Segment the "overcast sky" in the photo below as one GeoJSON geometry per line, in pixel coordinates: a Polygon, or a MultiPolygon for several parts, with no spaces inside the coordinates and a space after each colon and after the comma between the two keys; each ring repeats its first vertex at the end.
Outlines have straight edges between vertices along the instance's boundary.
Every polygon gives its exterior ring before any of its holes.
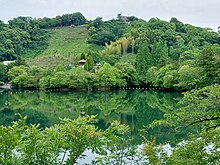
{"type": "Polygon", "coordinates": [[[215,30],[220,26],[220,0],[0,0],[0,20],[6,22],[10,19],[20,16],[30,16],[34,18],[53,17],[67,13],[81,12],[86,18],[90,19],[94,19],[98,16],[103,17],[104,20],[115,18],[119,13],[123,15],[135,16],[143,19],[148,20],[153,17],[157,17],[160,19],[169,21],[172,17],[176,17],[179,20],[185,23],[189,23],[196,26],[209,27],[215,30]]]}

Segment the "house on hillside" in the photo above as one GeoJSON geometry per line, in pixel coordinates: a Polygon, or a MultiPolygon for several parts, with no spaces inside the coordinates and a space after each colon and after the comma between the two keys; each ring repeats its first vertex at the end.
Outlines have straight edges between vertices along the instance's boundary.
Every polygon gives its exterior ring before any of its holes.
{"type": "Polygon", "coordinates": [[[121,16],[121,19],[125,21],[126,22],[130,22],[130,17],[128,16],[121,16]]]}
{"type": "Polygon", "coordinates": [[[82,66],[84,66],[84,65],[86,62],[87,61],[83,59],[77,62],[82,66]]]}
{"type": "Polygon", "coordinates": [[[131,23],[131,17],[129,16],[124,16],[120,14],[118,14],[117,18],[122,20],[128,23],[131,23]]]}

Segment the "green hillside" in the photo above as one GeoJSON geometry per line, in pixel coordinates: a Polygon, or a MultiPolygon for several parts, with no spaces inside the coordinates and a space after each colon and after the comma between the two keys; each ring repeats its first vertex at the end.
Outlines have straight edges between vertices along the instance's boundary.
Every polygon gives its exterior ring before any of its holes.
{"type": "Polygon", "coordinates": [[[80,58],[80,53],[85,53],[89,51],[96,51],[100,49],[99,46],[95,46],[87,43],[87,36],[88,38],[87,28],[84,26],[79,26],[77,27],[69,27],[57,28],[48,30],[50,34],[50,36],[47,49],[42,53],[34,58],[29,60],[28,64],[32,65],[52,67],[61,64],[67,65],[71,64],[73,65],[77,63],[80,58]]]}
{"type": "Polygon", "coordinates": [[[218,33],[206,28],[196,27],[192,25],[183,23],[175,18],[171,18],[169,22],[154,18],[147,21],[131,17],[129,23],[124,20],[120,17],[106,21],[101,18],[97,18],[93,21],[70,24],[64,24],[68,20],[64,15],[62,20],[52,19],[51,21],[47,20],[31,20],[23,17],[15,19],[3,28],[4,33],[0,33],[4,37],[1,42],[3,46],[0,45],[0,61],[17,59],[13,68],[8,67],[9,72],[2,63],[0,81],[6,82],[9,80],[12,85],[17,87],[36,88],[69,88],[73,89],[84,88],[93,89],[101,87],[113,88],[136,87],[150,87],[183,91],[204,87],[208,85],[215,84],[220,82],[219,73],[219,66],[220,38],[218,33]],[[84,68],[80,67],[78,61],[81,59],[87,59],[84,68]],[[13,32],[10,40],[6,37],[13,32]],[[21,66],[26,61],[29,65],[21,66]],[[19,27],[23,32],[17,30],[19,27]],[[53,23],[58,20],[58,24],[53,23]]]}

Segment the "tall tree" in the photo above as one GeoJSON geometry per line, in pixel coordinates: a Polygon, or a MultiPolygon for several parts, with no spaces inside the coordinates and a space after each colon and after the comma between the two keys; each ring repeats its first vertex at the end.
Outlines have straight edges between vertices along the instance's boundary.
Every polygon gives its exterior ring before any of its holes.
{"type": "Polygon", "coordinates": [[[209,48],[205,48],[200,55],[197,60],[197,65],[203,69],[202,75],[204,76],[204,81],[202,81],[206,84],[204,85],[212,83],[219,83],[220,77],[219,79],[220,74],[219,65],[220,65],[219,58],[220,55],[216,53],[213,49],[209,48]]]}
{"type": "Polygon", "coordinates": [[[145,42],[140,44],[136,58],[135,67],[138,73],[143,77],[145,77],[146,74],[148,69],[152,66],[153,62],[153,59],[151,54],[147,43],[145,42]]]}
{"type": "Polygon", "coordinates": [[[153,65],[156,66],[160,67],[165,65],[168,59],[168,49],[166,45],[166,43],[165,45],[162,41],[156,42],[158,41],[154,41],[152,51],[151,51],[153,59],[153,65]]]}
{"type": "Polygon", "coordinates": [[[86,61],[85,66],[88,65],[87,67],[87,71],[94,71],[94,68],[95,64],[93,59],[92,54],[93,53],[89,52],[86,57],[86,61]]]}

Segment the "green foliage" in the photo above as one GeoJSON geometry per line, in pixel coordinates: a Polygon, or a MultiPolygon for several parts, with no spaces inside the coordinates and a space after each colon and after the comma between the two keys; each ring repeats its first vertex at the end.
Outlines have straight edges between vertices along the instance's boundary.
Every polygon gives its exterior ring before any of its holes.
{"type": "MultiPolygon", "coordinates": [[[[79,13],[68,14],[64,14],[62,17],[58,16],[56,18],[52,18],[34,19],[30,17],[18,17],[11,20],[9,20],[9,25],[5,25],[2,23],[3,25],[0,34],[0,61],[9,60],[14,60],[17,56],[21,56],[27,58],[32,58],[42,53],[47,47],[47,40],[48,36],[47,31],[43,30],[44,28],[48,28],[64,26],[68,26],[72,25],[76,26],[81,25],[86,23],[86,20],[82,14],[78,12],[79,13]]],[[[87,27],[83,27],[81,28],[85,28],[87,27]]]]}
{"type": "MultiPolygon", "coordinates": [[[[2,60],[7,59],[15,59],[18,56],[30,58],[27,62],[30,65],[35,65],[40,67],[53,68],[60,64],[64,67],[70,69],[77,67],[80,59],[85,58],[86,62],[84,67],[86,71],[92,72],[95,74],[84,74],[88,75],[85,82],[91,82],[89,86],[93,88],[100,85],[98,71],[100,69],[99,64],[103,64],[106,62],[113,66],[118,62],[127,62],[133,65],[139,75],[141,81],[140,86],[150,86],[178,90],[188,90],[202,87],[219,82],[219,45],[218,34],[207,29],[202,28],[183,23],[175,18],[168,22],[158,19],[153,18],[147,21],[134,18],[129,24],[124,21],[122,16],[108,21],[104,21],[99,17],[92,21],[86,26],[69,27],[67,28],[48,29],[50,37],[47,42],[47,34],[42,28],[54,27],[85,23],[85,19],[81,13],[74,13],[72,14],[66,14],[52,18],[34,19],[30,17],[19,17],[9,21],[9,25],[2,23],[2,30],[0,34],[0,56],[2,60]],[[39,51],[46,50],[42,53],[38,53],[36,58],[31,59],[35,55],[34,51],[39,51]],[[40,47],[48,44],[47,49],[40,47]],[[100,51],[100,49],[105,45],[104,49],[100,51]],[[82,54],[88,54],[87,57],[82,54]]],[[[76,88],[77,84],[76,78],[69,79],[67,69],[60,76],[64,79],[63,82],[58,78],[54,78],[57,76],[56,71],[52,73],[43,73],[37,76],[30,74],[31,69],[26,69],[27,74],[24,74],[14,81],[13,85],[31,87],[64,88],[69,88],[69,86],[76,88]]],[[[114,83],[110,83],[110,87],[121,87],[132,84],[128,78],[121,78],[128,73],[123,69],[122,73],[119,73],[114,83]]],[[[19,65],[27,65],[20,60],[19,65]]],[[[49,72],[49,69],[42,70],[49,72]]]]}
{"type": "Polygon", "coordinates": [[[108,21],[102,21],[102,18],[98,17],[95,20],[90,23],[89,35],[88,42],[91,43],[103,46],[107,43],[108,44],[110,44],[111,41],[114,41],[119,38],[123,35],[127,26],[127,25],[123,20],[117,19],[118,20],[113,19],[108,21]]]}
{"type": "Polygon", "coordinates": [[[102,56],[102,60],[106,62],[107,63],[108,63],[112,66],[113,66],[120,60],[120,56],[119,55],[109,54],[111,55],[106,55],[102,56]]]}
{"type": "Polygon", "coordinates": [[[123,55],[120,60],[120,62],[125,63],[129,63],[133,65],[134,66],[135,66],[136,56],[130,53],[123,55]]]}
{"type": "Polygon", "coordinates": [[[168,59],[168,49],[166,45],[160,41],[161,42],[156,42],[156,40],[153,44],[153,47],[151,52],[153,60],[152,59],[153,66],[159,67],[163,66],[167,63],[168,59]]]}
{"type": "Polygon", "coordinates": [[[184,65],[180,67],[178,73],[179,74],[178,81],[180,83],[176,84],[176,86],[181,89],[188,90],[195,88],[198,88],[199,85],[202,80],[201,81],[201,77],[202,69],[198,67],[191,67],[188,65],[184,65]]]}
{"type": "Polygon", "coordinates": [[[84,16],[79,12],[71,14],[66,14],[62,15],[60,19],[61,19],[61,22],[62,26],[66,26],[75,25],[75,26],[85,24],[86,22],[86,20],[84,16]]]}
{"type": "Polygon", "coordinates": [[[174,63],[168,64],[158,69],[154,67],[152,67],[148,70],[146,75],[147,79],[146,78],[146,83],[152,86],[173,89],[182,90],[184,91],[197,88],[207,86],[205,85],[209,85],[220,82],[219,81],[219,68],[218,70],[219,60],[218,61],[219,56],[218,52],[215,48],[211,47],[213,48],[205,48],[202,52],[195,48],[190,51],[186,51],[180,55],[180,63],[174,63]]]}
{"type": "Polygon", "coordinates": [[[152,86],[156,87],[157,85],[156,80],[158,73],[158,68],[154,66],[150,67],[147,71],[146,76],[146,84],[150,84],[148,85],[152,86]]]}
{"type": "Polygon", "coordinates": [[[117,150],[112,142],[122,142],[122,137],[128,130],[126,126],[119,125],[119,123],[115,122],[111,124],[111,125],[106,131],[98,130],[94,123],[96,122],[95,116],[80,117],[74,120],[66,119],[61,119],[61,124],[57,124],[44,130],[40,130],[38,125],[32,125],[28,126],[24,124],[27,117],[21,118],[16,122],[12,123],[12,126],[0,126],[0,140],[1,138],[0,147],[0,163],[3,164],[72,164],[77,163],[78,159],[84,158],[83,152],[90,149],[91,151],[100,155],[104,155],[107,157],[111,157],[108,155],[106,155],[106,150],[112,151],[112,156],[117,150]],[[60,159],[60,155],[62,155],[60,159]]]}
{"type": "Polygon", "coordinates": [[[93,71],[94,67],[93,66],[92,57],[87,57],[87,61],[84,66],[84,68],[82,67],[73,68],[69,70],[64,67],[65,66],[59,65],[53,69],[41,69],[37,67],[33,66],[31,67],[22,65],[20,66],[15,66],[10,69],[8,73],[9,79],[11,84],[16,87],[23,88],[57,88],[61,89],[65,88],[78,89],[76,88],[86,89],[90,90],[96,87],[101,87],[114,88],[123,87],[127,85],[130,86],[137,86],[139,81],[138,75],[134,67],[130,64],[117,64],[116,66],[112,66],[107,63],[103,64],[96,73],[87,72],[89,71],[93,71]],[[86,69],[87,66],[87,70],[86,69]]]}
{"type": "Polygon", "coordinates": [[[153,59],[152,55],[149,50],[148,44],[144,43],[140,45],[136,58],[136,60],[135,67],[139,75],[140,74],[142,76],[146,75],[147,70],[151,67],[153,63],[153,59]]]}
{"type": "Polygon", "coordinates": [[[42,28],[51,28],[65,26],[75,26],[82,25],[86,23],[86,21],[85,17],[79,12],[75,13],[69,14],[64,14],[61,16],[59,16],[59,15],[54,18],[50,18],[44,17],[45,18],[34,20],[37,21],[39,24],[41,29],[42,28]]]}
{"type": "Polygon", "coordinates": [[[26,54],[28,56],[26,53],[30,51],[29,50],[33,51],[37,51],[40,52],[46,48],[47,44],[47,35],[46,31],[40,28],[40,26],[39,21],[30,17],[20,17],[9,20],[9,28],[13,30],[14,29],[19,31],[20,39],[17,36],[16,39],[21,41],[21,42],[13,44],[15,49],[15,53],[18,55],[26,54]],[[24,49],[25,47],[25,51],[24,49]]]}
{"type": "MultiPolygon", "coordinates": [[[[165,119],[152,122],[151,126],[165,125],[178,131],[184,129],[191,127],[191,131],[198,130],[199,132],[197,136],[191,136],[191,138],[180,143],[174,148],[170,156],[165,155],[160,158],[155,159],[161,163],[165,160],[165,164],[219,164],[219,140],[219,122],[220,116],[219,112],[220,106],[219,102],[220,86],[218,85],[211,85],[198,90],[193,90],[184,94],[184,98],[180,102],[181,106],[177,111],[164,114],[165,119]]],[[[155,149],[154,150],[158,148],[155,144],[152,148],[155,149]]],[[[147,149],[150,147],[144,147],[147,149]]],[[[148,155],[152,153],[147,153],[148,155]]]]}
{"type": "Polygon", "coordinates": [[[87,69],[84,69],[91,72],[94,72],[94,67],[95,65],[91,52],[89,52],[86,57],[86,62],[84,68],[87,64],[87,69]]]}
{"type": "MultiPolygon", "coordinates": [[[[176,129],[185,128],[191,128],[195,131],[202,130],[201,138],[194,137],[173,149],[173,153],[169,157],[162,152],[160,156],[156,155],[162,150],[156,147],[156,140],[145,142],[143,146],[143,154],[148,156],[142,159],[145,163],[154,164],[207,164],[219,164],[219,106],[219,85],[220,78],[219,61],[219,34],[208,29],[185,24],[174,18],[169,22],[153,18],[147,22],[133,17],[128,25],[120,15],[115,19],[104,21],[100,17],[90,22],[88,31],[86,26],[72,27],[87,23],[82,13],[72,13],[52,18],[34,19],[30,17],[19,17],[9,21],[8,25],[0,21],[0,61],[17,59],[15,63],[7,67],[0,64],[0,82],[10,80],[11,85],[22,88],[69,88],[73,89],[82,88],[89,90],[100,87],[107,88],[116,88],[130,86],[146,85],[168,89],[185,90],[198,89],[185,93],[184,99],[180,103],[183,107],[174,112],[168,103],[158,107],[165,113],[165,119],[153,123],[152,126],[159,125],[176,129]],[[41,28],[61,27],[59,26],[72,26],[67,28],[53,29],[48,30],[51,37],[47,42],[47,32],[41,28]],[[27,63],[38,66],[29,66],[19,57],[31,58],[36,55],[40,55],[27,63]],[[83,68],[77,67],[79,58],[87,60],[83,68]],[[101,54],[106,55],[102,59],[98,51],[102,47],[97,47],[88,43],[105,46],[101,54]],[[100,62],[104,64],[95,68],[95,62],[100,62]],[[125,61],[130,63],[116,63],[119,61],[125,61]],[[81,52],[89,53],[86,57],[81,52]],[[131,53],[132,57],[126,54],[131,53]],[[44,69],[39,66],[46,66],[44,69]]],[[[41,131],[36,125],[26,126],[21,119],[10,126],[0,126],[0,164],[71,164],[76,163],[86,149],[90,149],[104,157],[95,159],[95,164],[111,164],[117,162],[122,165],[128,163],[124,158],[132,159],[136,151],[121,136],[127,132],[126,128],[122,127],[117,123],[113,123],[111,127],[105,131],[100,131],[90,123],[93,119],[88,117],[74,120],[64,119],[62,123],[41,131]],[[61,152],[68,156],[67,161],[57,159],[61,152]],[[120,135],[116,137],[113,133],[120,135]]],[[[122,108],[122,111],[128,111],[133,115],[134,106],[145,108],[157,107],[159,101],[152,97],[149,105],[141,101],[130,107],[125,104],[119,104],[117,99],[105,97],[100,106],[95,106],[94,102],[85,107],[89,112],[89,107],[96,111],[103,111],[102,116],[111,116],[113,109],[108,107],[122,108]]],[[[140,111],[136,118],[144,120],[140,116],[151,116],[140,111]]],[[[4,113],[10,112],[8,108],[4,108],[4,113]]],[[[23,105],[16,104],[16,109],[23,105]]],[[[164,114],[155,112],[159,116],[164,114]]]]}
{"type": "Polygon", "coordinates": [[[114,66],[119,70],[120,70],[121,78],[125,80],[127,84],[126,86],[138,86],[139,84],[139,77],[137,72],[133,65],[132,65],[128,63],[118,63],[114,66]]]}
{"type": "Polygon", "coordinates": [[[203,133],[200,138],[193,138],[192,140],[184,142],[180,144],[173,150],[173,154],[167,159],[167,164],[176,164],[183,165],[187,163],[188,164],[213,164],[211,165],[219,164],[219,157],[220,157],[218,149],[220,145],[218,139],[220,135],[219,134],[219,128],[215,130],[210,131],[207,133],[203,133]]]}
{"type": "Polygon", "coordinates": [[[68,83],[67,83],[69,88],[76,88],[76,89],[78,88],[87,89],[89,90],[95,87],[96,85],[96,75],[95,75],[92,73],[87,72],[85,69],[81,68],[75,68],[71,70],[67,73],[69,77],[68,83]]]}
{"type": "Polygon", "coordinates": [[[7,78],[7,70],[8,70],[6,66],[2,63],[0,63],[0,81],[5,82],[6,82],[7,78]]]}
{"type": "Polygon", "coordinates": [[[196,60],[198,66],[202,68],[203,70],[201,75],[199,76],[203,76],[203,83],[206,85],[214,83],[219,83],[220,77],[220,72],[219,67],[220,63],[219,59],[220,55],[219,52],[218,52],[211,48],[205,48],[202,52],[198,57],[196,60]]]}
{"type": "Polygon", "coordinates": [[[172,17],[170,21],[170,23],[176,24],[175,25],[175,31],[181,33],[186,33],[185,25],[181,22],[178,20],[176,19],[178,18],[172,17]]]}
{"type": "Polygon", "coordinates": [[[101,66],[98,72],[99,83],[101,87],[124,87],[126,82],[125,80],[121,79],[119,70],[107,63],[104,63],[103,66],[101,66]]]}
{"type": "Polygon", "coordinates": [[[219,85],[211,85],[198,90],[193,90],[185,93],[183,98],[180,103],[183,106],[174,113],[169,113],[165,114],[165,119],[160,122],[154,122],[158,124],[160,123],[163,124],[163,123],[168,124],[173,127],[176,127],[176,129],[184,128],[192,126],[193,127],[199,126],[203,128],[204,129],[214,129],[218,127],[219,125],[219,111],[220,105],[218,99],[219,99],[220,89],[219,85]]]}

